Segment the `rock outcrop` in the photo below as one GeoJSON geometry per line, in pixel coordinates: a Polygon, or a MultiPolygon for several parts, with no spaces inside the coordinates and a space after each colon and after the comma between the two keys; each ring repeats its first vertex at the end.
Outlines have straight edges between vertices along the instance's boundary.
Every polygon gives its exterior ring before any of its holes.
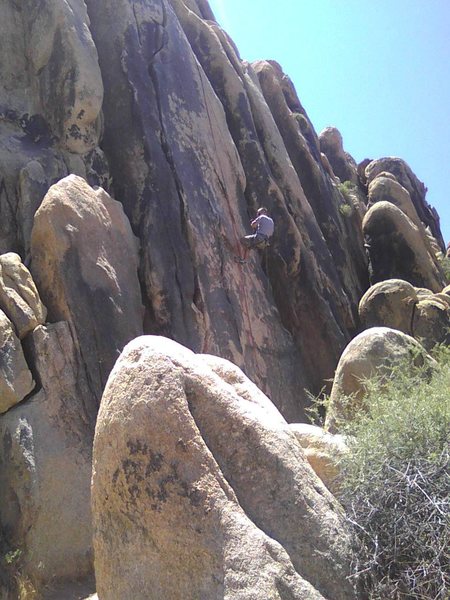
{"type": "Polygon", "coordinates": [[[425,226],[430,228],[431,232],[443,251],[445,246],[440,229],[439,218],[435,210],[426,201],[426,187],[417,177],[405,161],[396,157],[386,157],[370,162],[365,168],[365,177],[369,185],[379,174],[386,172],[392,174],[403,188],[407,190],[413,203],[417,213],[421,221],[425,226]]]}
{"type": "MultiPolygon", "coordinates": [[[[9,1],[0,8],[5,31],[1,49],[5,60],[0,69],[4,102],[0,109],[0,251],[16,251],[28,265],[33,218],[50,186],[71,173],[113,192],[121,203],[140,242],[139,268],[145,332],[166,335],[195,350],[221,355],[239,365],[270,397],[289,420],[304,419],[305,387],[317,393],[333,372],[341,352],[358,328],[357,304],[368,285],[361,221],[366,206],[362,191],[347,201],[336,184],[336,175],[360,188],[354,161],[343,151],[340,133],[331,128],[318,137],[289,78],[274,61],[242,62],[234,44],[218,25],[206,0],[151,0],[138,6],[128,0],[76,0],[72,5],[44,0],[38,8],[28,1],[23,6],[9,1]],[[261,203],[269,207],[277,226],[272,246],[261,261],[255,254],[247,267],[233,262],[250,217],[261,203]]],[[[439,240],[422,185],[404,163],[394,158],[366,165],[368,183],[382,172],[392,171],[410,195],[418,216],[439,240]]],[[[100,359],[105,366],[98,374],[88,359],[97,400],[112,364],[110,357],[100,359]]],[[[85,355],[92,356],[91,338],[82,340],[78,331],[76,343],[85,355]]],[[[42,278],[35,258],[33,269],[40,288],[42,278]]]]}
{"type": "Polygon", "coordinates": [[[31,335],[29,352],[33,357],[40,389],[25,402],[9,410],[0,420],[0,437],[2,448],[0,455],[0,520],[10,547],[20,550],[21,571],[33,582],[34,588],[40,591],[50,584],[54,585],[63,580],[79,580],[92,574],[92,540],[90,502],[91,457],[94,419],[89,389],[80,367],[68,325],[64,322],[45,327],[39,326],[31,335]]]}
{"type": "Polygon", "coordinates": [[[390,279],[371,286],[361,299],[359,306],[359,314],[362,325],[366,328],[381,326],[397,329],[408,335],[413,335],[413,319],[415,307],[419,300],[415,288],[408,282],[398,279],[390,279]]]}
{"type": "Polygon", "coordinates": [[[364,331],[353,339],[342,354],[337,367],[330,398],[325,424],[325,429],[333,433],[339,430],[340,423],[352,419],[352,415],[363,407],[363,399],[366,392],[366,381],[375,376],[382,376],[388,374],[395,366],[409,361],[413,364],[422,364],[426,361],[433,362],[424,349],[414,338],[399,331],[385,327],[374,327],[364,331]]]}
{"type": "Polygon", "coordinates": [[[436,344],[444,344],[448,345],[450,342],[450,307],[447,303],[443,303],[435,294],[419,301],[415,309],[413,323],[413,331],[414,335],[427,350],[431,350],[436,344]]]}
{"type": "Polygon", "coordinates": [[[320,147],[321,151],[325,154],[332,168],[335,175],[339,178],[341,182],[349,181],[355,184],[359,183],[356,163],[350,155],[344,151],[342,135],[335,127],[328,127],[319,134],[320,147]]]}
{"type": "Polygon", "coordinates": [[[96,579],[99,596],[105,600],[121,597],[146,598],[223,598],[353,598],[353,592],[345,576],[348,558],[348,536],[339,506],[312,471],[295,436],[271,402],[233,365],[217,357],[199,356],[173,342],[157,337],[142,337],[130,343],[115,366],[102,399],[94,443],[93,502],[96,579]]]}
{"type": "Polygon", "coordinates": [[[10,408],[23,400],[34,388],[34,383],[33,378],[25,359],[20,341],[16,335],[12,324],[3,312],[0,309],[0,414],[5,412],[10,408]]]}
{"type": "MultiPolygon", "coordinates": [[[[20,571],[42,591],[54,584],[53,596],[89,595],[92,558],[89,498],[91,445],[99,403],[113,366],[127,342],[143,333],[168,337],[205,356],[201,358],[170,344],[155,365],[147,365],[128,389],[114,399],[111,390],[136,372],[128,350],[113,374],[103,402],[130,411],[130,423],[101,414],[96,445],[108,459],[97,463],[96,495],[105,470],[118,458],[107,453],[122,444],[110,496],[95,499],[101,599],[143,594],[157,580],[150,594],[161,598],[172,585],[179,596],[213,598],[226,590],[230,597],[351,598],[346,576],[348,538],[339,507],[308,465],[302,450],[332,490],[333,443],[329,434],[286,425],[304,420],[309,391],[317,394],[333,376],[338,360],[361,326],[388,325],[414,335],[429,349],[436,342],[446,343],[449,312],[442,261],[445,250],[437,214],[426,202],[426,189],[404,161],[398,158],[366,159],[356,167],[335,127],[317,135],[290,79],[275,61],[242,62],[237,47],[216,21],[207,0],[39,0],[4,0],[0,5],[0,414],[0,433],[5,446],[0,456],[0,538],[22,552],[20,571]],[[239,264],[241,236],[250,231],[249,221],[262,204],[276,221],[270,247],[239,264]],[[143,558],[137,577],[132,555],[121,565],[118,549],[108,556],[105,531],[124,536],[123,544],[143,558]],[[135,590],[114,588],[115,578],[133,572],[135,590]],[[141,527],[155,528],[155,539],[140,537],[141,527]],[[134,445],[133,430],[142,433],[143,445],[134,445]],[[385,279],[405,280],[395,291],[385,279]],[[120,437],[106,440],[103,433],[118,430],[120,437]],[[139,480],[143,463],[150,472],[139,480]],[[149,406],[156,422],[146,421],[149,406]]],[[[407,353],[405,339],[389,332],[364,343],[354,373],[372,374],[388,356],[407,353]]],[[[354,376],[343,376],[339,365],[333,390],[338,414],[341,395],[353,390],[354,376]]]]}
{"type": "Polygon", "coordinates": [[[379,201],[371,207],[364,218],[363,227],[371,268],[371,282],[376,283],[383,280],[396,278],[405,280],[418,287],[427,287],[436,292],[441,291],[445,284],[445,278],[429,251],[420,230],[409,218],[405,213],[389,201],[379,201]]]}
{"type": "Polygon", "coordinates": [[[120,203],[114,200],[101,188],[95,191],[80,177],[72,175],[52,186],[35,215],[31,244],[32,272],[48,310],[49,321],[66,321],[74,333],[76,346],[86,367],[91,388],[98,405],[111,368],[126,343],[142,333],[142,321],[143,317],[138,276],[138,245],[120,203]]]}
{"type": "Polygon", "coordinates": [[[22,339],[39,325],[45,324],[47,311],[40,298],[34,282],[28,269],[23,265],[19,256],[14,253],[8,253],[0,256],[0,307],[5,313],[14,325],[19,339],[22,339]]]}

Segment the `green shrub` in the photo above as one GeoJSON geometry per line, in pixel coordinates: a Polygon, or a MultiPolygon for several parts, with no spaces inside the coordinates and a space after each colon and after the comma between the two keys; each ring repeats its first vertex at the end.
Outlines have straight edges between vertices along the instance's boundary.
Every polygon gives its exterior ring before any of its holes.
{"type": "Polygon", "coordinates": [[[355,203],[357,202],[358,189],[356,185],[350,181],[345,181],[344,183],[339,183],[337,187],[345,201],[345,203],[339,205],[339,210],[342,215],[346,217],[350,217],[353,213],[355,207],[355,203]]]}
{"type": "Polygon", "coordinates": [[[440,266],[444,273],[447,283],[450,284],[450,258],[448,257],[443,257],[443,258],[439,260],[439,262],[440,266]]]}
{"type": "Polygon", "coordinates": [[[450,478],[449,474],[450,410],[449,394],[450,386],[450,349],[439,349],[437,367],[431,375],[427,367],[417,368],[406,364],[397,367],[388,379],[367,381],[368,394],[363,409],[346,427],[349,443],[349,453],[344,457],[342,465],[341,499],[354,532],[354,576],[369,598],[378,600],[423,599],[448,600],[450,591],[449,552],[450,545],[449,508],[450,478]]]}
{"type": "Polygon", "coordinates": [[[348,204],[353,202],[352,198],[352,194],[353,195],[357,194],[358,189],[356,185],[352,182],[348,180],[342,183],[338,183],[338,188],[339,190],[348,204]]]}
{"type": "Polygon", "coordinates": [[[347,218],[351,216],[353,214],[353,210],[352,206],[346,203],[339,205],[339,211],[341,214],[343,216],[347,218]]]}

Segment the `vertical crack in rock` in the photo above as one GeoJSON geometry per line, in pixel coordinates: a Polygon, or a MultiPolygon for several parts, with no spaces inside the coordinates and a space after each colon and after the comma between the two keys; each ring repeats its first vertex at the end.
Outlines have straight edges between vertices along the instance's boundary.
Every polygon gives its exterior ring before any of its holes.
{"type": "MultiPolygon", "coordinates": [[[[154,19],[154,23],[158,25],[159,39],[156,40],[158,47],[154,52],[149,62],[148,71],[155,93],[160,130],[160,144],[167,163],[170,169],[178,197],[180,213],[180,229],[184,233],[187,244],[189,245],[188,226],[188,220],[186,212],[185,195],[182,182],[177,172],[169,143],[168,143],[160,97],[160,90],[157,76],[154,69],[154,62],[157,56],[162,52],[168,41],[168,37],[166,29],[167,19],[167,10],[164,0],[161,0],[161,8],[163,17],[162,23],[158,23],[154,19]]],[[[173,258],[175,265],[174,273],[181,305],[185,305],[189,301],[185,298],[183,287],[178,274],[180,268],[176,252],[173,252],[173,258]]],[[[186,321],[186,316],[184,312],[182,313],[185,329],[189,330],[189,325],[186,321]]],[[[139,25],[136,21],[136,25],[138,32],[140,41],[139,25]]],[[[136,17],[135,9],[133,6],[134,13],[136,17]]],[[[194,302],[194,295],[191,301],[194,302]]]]}

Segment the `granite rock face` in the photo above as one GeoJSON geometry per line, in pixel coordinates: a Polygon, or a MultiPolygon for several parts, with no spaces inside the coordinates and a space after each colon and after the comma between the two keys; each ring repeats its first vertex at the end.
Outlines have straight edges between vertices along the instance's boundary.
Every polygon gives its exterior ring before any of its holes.
{"type": "MultiPolygon", "coordinates": [[[[398,277],[417,289],[411,331],[429,348],[434,340],[448,341],[443,335],[449,307],[441,293],[446,283],[440,264],[445,249],[436,212],[426,203],[426,188],[401,158],[366,159],[356,167],[335,127],[317,135],[290,79],[275,61],[242,62],[238,49],[216,21],[207,0],[4,0],[0,5],[0,303],[1,326],[0,386],[1,425],[16,442],[10,464],[3,461],[0,476],[20,504],[5,501],[0,518],[8,541],[25,545],[24,574],[43,584],[53,577],[61,581],[55,589],[69,589],[76,570],[84,580],[90,569],[87,460],[97,409],[112,367],[126,343],[143,333],[166,336],[197,352],[231,360],[260,389],[259,393],[243,375],[213,358],[203,359],[204,368],[243,393],[270,399],[288,422],[305,421],[306,390],[317,394],[332,377],[343,350],[362,327],[387,316],[372,304],[361,320],[357,307],[370,284],[398,277]],[[37,479],[55,493],[47,505],[67,504],[61,518],[67,524],[76,509],[64,490],[55,490],[50,480],[51,448],[55,447],[75,486],[79,464],[80,495],[74,495],[87,526],[80,529],[71,571],[69,551],[58,537],[57,522],[48,526],[55,548],[43,548],[45,493],[17,475],[27,459],[28,439],[43,466],[37,479]],[[243,252],[239,239],[250,230],[250,221],[261,204],[267,207],[276,224],[269,249],[251,254],[246,264],[236,262],[243,252]],[[32,548],[42,549],[44,569],[39,576],[32,548]],[[67,366],[57,358],[59,341],[67,366]],[[26,424],[22,445],[19,424],[26,424]]],[[[198,402],[195,407],[203,428],[192,458],[193,469],[204,469],[220,507],[218,531],[227,539],[226,574],[217,575],[215,557],[210,572],[231,591],[236,563],[229,557],[236,550],[248,566],[252,538],[260,550],[255,557],[254,580],[245,580],[248,591],[262,572],[260,596],[291,597],[347,597],[344,582],[337,587],[311,574],[314,566],[286,522],[299,519],[298,513],[284,513],[281,495],[273,507],[260,490],[253,500],[240,467],[226,468],[234,459],[198,402]],[[248,536],[241,549],[240,523],[248,536]]],[[[274,470],[260,471],[253,455],[239,455],[270,489],[274,470]]],[[[396,298],[394,323],[405,330],[410,313],[399,314],[396,298]]],[[[323,551],[323,533],[318,525],[311,536],[323,551]]],[[[221,540],[213,540],[199,561],[217,551],[221,540]]],[[[182,405],[188,428],[193,426],[191,408],[182,405]]],[[[282,418],[272,406],[274,422],[282,418]]],[[[286,481],[295,476],[287,468],[286,481]]],[[[27,462],[22,473],[32,473],[27,462]]]]}
{"type": "Polygon", "coordinates": [[[114,200],[101,188],[95,191],[80,177],[72,175],[62,180],[50,189],[35,216],[31,246],[32,272],[48,310],[49,321],[67,321],[74,333],[76,344],[86,368],[94,396],[99,404],[103,388],[112,366],[127,342],[142,333],[142,311],[140,289],[138,278],[138,245],[120,203],[114,200]]]}
{"type": "MultiPolygon", "coordinates": [[[[0,252],[17,251],[28,266],[34,216],[51,185],[70,174],[85,178],[90,185],[100,185],[120,201],[140,243],[139,269],[140,291],[145,310],[143,331],[173,338],[191,349],[220,355],[240,366],[269,396],[289,420],[304,419],[305,387],[317,393],[332,374],[341,352],[358,329],[358,302],[368,286],[367,262],[361,225],[366,203],[354,160],[344,152],[340,132],[330,127],[318,137],[287,74],[273,61],[245,64],[232,41],[218,25],[206,0],[149,0],[143,4],[122,0],[90,0],[27,2],[21,4],[8,0],[0,8],[3,26],[0,84],[4,103],[0,107],[0,252]],[[249,220],[259,205],[267,205],[277,226],[271,247],[262,257],[255,252],[246,266],[234,263],[241,250],[239,238],[249,231],[249,220]],[[356,186],[359,193],[345,199],[335,176],[356,186]]],[[[406,164],[396,158],[366,163],[365,184],[381,173],[392,172],[410,196],[418,216],[440,241],[432,211],[425,202],[425,189],[406,164]]],[[[103,376],[92,375],[99,396],[112,360],[106,359],[103,376]]],[[[77,340],[81,350],[90,355],[89,342],[77,340]]]]}
{"type": "Polygon", "coordinates": [[[2,450],[0,457],[0,521],[10,547],[21,550],[20,562],[22,571],[33,583],[34,588],[40,591],[63,580],[79,580],[92,575],[92,540],[90,498],[90,483],[93,428],[95,421],[89,389],[78,360],[68,325],[64,322],[44,327],[39,325],[30,336],[29,350],[34,359],[39,390],[26,401],[8,411],[0,420],[0,438],[2,450]]]}
{"type": "Polygon", "coordinates": [[[102,123],[101,108],[103,97],[103,85],[96,51],[89,28],[89,21],[84,0],[63,1],[45,0],[38,3],[28,0],[19,3],[7,0],[0,7],[1,38],[0,97],[0,252],[17,251],[25,256],[29,248],[29,238],[33,216],[48,189],[54,182],[72,172],[89,178],[91,183],[105,183],[105,161],[98,144],[102,123]]]}
{"type": "Polygon", "coordinates": [[[119,597],[188,599],[217,598],[353,598],[353,590],[345,578],[348,562],[348,532],[339,506],[310,468],[299,443],[286,422],[270,401],[232,364],[217,357],[199,356],[166,338],[140,337],[128,345],[114,368],[102,399],[94,443],[93,506],[96,580],[99,596],[107,600],[119,597]]]}
{"type": "Polygon", "coordinates": [[[428,288],[436,292],[441,291],[445,284],[445,279],[444,275],[430,251],[421,231],[405,213],[389,201],[381,201],[374,204],[369,210],[364,218],[363,227],[371,268],[371,283],[375,283],[389,279],[403,279],[415,286],[428,288]]]}
{"type": "Polygon", "coordinates": [[[421,182],[404,160],[396,157],[386,157],[370,162],[365,168],[365,176],[369,185],[380,173],[386,172],[392,174],[400,185],[409,192],[412,202],[421,221],[425,226],[430,228],[432,234],[439,244],[443,251],[445,246],[439,224],[439,217],[434,209],[426,201],[426,188],[423,182],[421,182]]]}
{"type": "Polygon", "coordinates": [[[322,152],[326,155],[335,175],[339,178],[341,182],[350,181],[356,184],[358,183],[358,176],[356,163],[350,155],[344,151],[342,135],[335,127],[328,127],[319,134],[320,148],[322,152]]]}
{"type": "Polygon", "coordinates": [[[23,400],[34,388],[34,380],[25,359],[20,341],[15,333],[13,324],[9,320],[3,311],[0,310],[0,413],[4,413],[10,408],[23,400]]]}
{"type": "Polygon", "coordinates": [[[389,279],[371,286],[361,299],[359,306],[359,313],[362,325],[366,328],[381,326],[397,329],[409,335],[413,335],[413,319],[415,307],[419,300],[416,292],[414,286],[405,281],[398,279],[389,279]]]}
{"type": "Polygon", "coordinates": [[[0,256],[0,307],[8,316],[15,327],[16,332],[19,338],[22,339],[39,325],[45,324],[47,311],[40,298],[35,284],[28,269],[23,265],[19,256],[14,253],[8,253],[0,256]]]}

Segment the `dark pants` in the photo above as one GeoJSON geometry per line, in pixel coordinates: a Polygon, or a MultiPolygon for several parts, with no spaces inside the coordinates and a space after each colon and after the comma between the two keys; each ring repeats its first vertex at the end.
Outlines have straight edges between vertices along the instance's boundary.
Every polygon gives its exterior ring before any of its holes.
{"type": "Polygon", "coordinates": [[[241,240],[243,244],[246,248],[252,248],[256,247],[265,242],[268,240],[268,237],[264,235],[257,233],[256,234],[248,235],[243,238],[241,240]]]}

